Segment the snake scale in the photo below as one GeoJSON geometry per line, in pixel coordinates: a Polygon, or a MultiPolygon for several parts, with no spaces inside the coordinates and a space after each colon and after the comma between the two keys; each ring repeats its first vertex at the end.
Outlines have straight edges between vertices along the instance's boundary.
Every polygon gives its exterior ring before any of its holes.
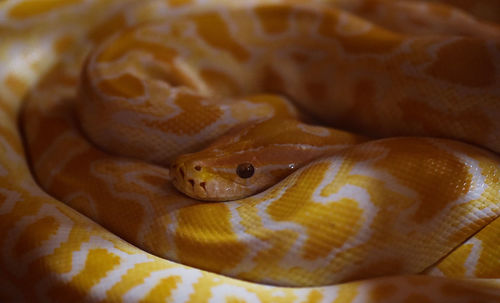
{"type": "Polygon", "coordinates": [[[277,0],[100,0],[8,0],[0,4],[0,302],[500,302],[500,53],[500,5],[497,1],[277,0]]]}

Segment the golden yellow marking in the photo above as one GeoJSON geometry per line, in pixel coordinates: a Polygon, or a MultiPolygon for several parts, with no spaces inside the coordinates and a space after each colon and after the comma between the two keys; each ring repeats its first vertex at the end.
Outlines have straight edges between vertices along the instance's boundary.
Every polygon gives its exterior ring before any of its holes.
{"type": "Polygon", "coordinates": [[[307,259],[315,260],[327,256],[333,248],[340,248],[349,240],[356,235],[361,226],[363,210],[357,204],[356,200],[343,199],[325,206],[321,205],[314,206],[301,218],[297,216],[298,220],[303,219],[301,223],[307,227],[309,236],[306,242],[303,257],[307,259]],[[316,223],[311,224],[307,217],[312,215],[317,218],[316,223]],[[339,214],[338,216],[321,216],[320,213],[339,214]]]}
{"type": "Polygon", "coordinates": [[[154,301],[161,302],[159,301],[167,302],[173,299],[171,296],[173,291],[177,288],[179,283],[182,282],[182,278],[179,276],[172,276],[161,279],[151,291],[140,301],[145,303],[154,301]]]}
{"type": "Polygon", "coordinates": [[[117,256],[109,252],[106,249],[98,248],[89,251],[87,255],[84,267],[76,276],[74,276],[71,282],[74,285],[78,285],[79,292],[77,293],[73,292],[71,288],[61,287],[52,289],[49,294],[55,302],[74,302],[83,300],[87,295],[92,287],[102,279],[107,276],[108,272],[110,271],[120,264],[120,257],[117,256]]]}
{"type": "MultiPolygon", "coordinates": [[[[130,290],[136,286],[143,283],[146,278],[149,277],[151,272],[169,268],[163,263],[156,262],[152,260],[149,262],[136,264],[123,275],[121,280],[115,284],[113,286],[109,291],[109,293],[116,294],[116,297],[121,297],[125,294],[130,290]]],[[[164,299],[163,302],[167,302],[164,299]]]]}
{"type": "Polygon", "coordinates": [[[178,96],[177,105],[180,107],[181,111],[178,115],[165,121],[158,121],[144,120],[143,123],[148,126],[173,133],[180,134],[193,135],[198,133],[206,127],[212,124],[220,118],[223,113],[219,106],[213,105],[203,105],[202,102],[203,98],[197,96],[180,93],[178,96]],[[193,121],[193,123],[186,123],[186,121],[193,121]]]}
{"type": "Polygon", "coordinates": [[[34,222],[26,227],[23,231],[19,237],[15,247],[15,253],[20,256],[40,247],[44,241],[48,240],[50,237],[56,233],[59,226],[59,223],[52,217],[44,217],[34,222]]]}
{"type": "Polygon", "coordinates": [[[291,221],[299,224],[305,227],[308,236],[306,242],[304,250],[302,254],[304,258],[312,260],[327,256],[332,249],[341,247],[347,241],[356,235],[361,226],[363,210],[358,205],[356,201],[348,199],[343,199],[325,204],[310,202],[312,193],[322,180],[328,166],[325,164],[321,163],[312,166],[302,172],[294,187],[285,192],[282,197],[274,202],[268,207],[267,211],[272,218],[277,221],[291,221]],[[310,220],[311,216],[318,218],[313,222],[310,220]],[[323,214],[329,214],[327,217],[323,214]]]}
{"type": "MultiPolygon", "coordinates": [[[[245,228],[245,232],[269,244],[269,249],[260,251],[253,259],[257,264],[250,273],[245,273],[242,278],[258,280],[262,272],[266,271],[269,278],[271,274],[269,271],[269,260],[279,260],[284,257],[287,252],[291,249],[291,245],[296,241],[299,235],[298,232],[291,230],[271,230],[266,228],[263,224],[262,219],[259,215],[254,204],[245,204],[238,207],[238,212],[242,218],[241,225],[245,228]]],[[[280,271],[279,267],[272,270],[273,277],[286,277],[287,280],[296,281],[307,281],[304,271],[291,269],[284,270],[280,271]]]]}
{"type": "Polygon", "coordinates": [[[250,53],[245,48],[232,38],[232,36],[226,23],[217,13],[207,13],[195,16],[193,18],[197,26],[197,31],[200,37],[210,45],[216,48],[230,52],[237,60],[242,61],[249,59],[250,53]]]}
{"type": "Polygon", "coordinates": [[[353,283],[351,284],[345,284],[338,286],[338,288],[337,297],[333,303],[350,303],[354,301],[354,300],[357,296],[359,292],[357,288],[357,283],[353,283]]]}
{"type": "Polygon", "coordinates": [[[69,7],[74,6],[82,2],[82,0],[26,0],[20,2],[16,5],[12,7],[8,14],[9,17],[16,19],[25,19],[37,16],[38,15],[42,15],[51,11],[55,11],[60,10],[65,7],[69,7]]]}
{"type": "Polygon", "coordinates": [[[231,214],[226,204],[219,203],[217,204],[199,204],[179,210],[176,217],[178,224],[174,237],[177,249],[177,254],[180,262],[203,269],[218,269],[218,271],[229,270],[238,264],[246,254],[248,249],[244,243],[240,242],[231,224],[231,214]],[[203,252],[205,258],[200,259],[200,252],[203,252]],[[192,241],[192,239],[197,239],[197,241],[192,241]]]}
{"type": "Polygon", "coordinates": [[[447,257],[437,266],[441,272],[443,272],[446,276],[459,277],[465,277],[466,271],[466,265],[465,263],[471,252],[472,252],[473,246],[472,244],[463,244],[449,256],[447,257]]]}
{"type": "Polygon", "coordinates": [[[478,264],[475,269],[474,273],[476,277],[485,278],[500,278],[500,242],[497,235],[500,235],[500,219],[496,219],[495,221],[487,226],[477,235],[475,237],[482,242],[482,249],[479,257],[478,264]]]}
{"type": "Polygon", "coordinates": [[[202,77],[203,81],[205,81],[209,87],[213,88],[216,93],[225,96],[236,95],[241,89],[235,80],[231,76],[226,73],[221,72],[213,69],[202,69],[200,72],[200,76],[202,77]]]}
{"type": "MultiPolygon", "coordinates": [[[[73,266],[73,262],[61,262],[60,257],[62,255],[71,255],[74,251],[79,249],[81,243],[89,241],[89,237],[93,234],[89,230],[89,226],[81,226],[75,225],[69,232],[68,240],[64,242],[58,247],[54,251],[52,255],[46,257],[47,259],[43,261],[50,269],[52,273],[59,274],[67,273],[72,270],[73,266]]],[[[80,214],[76,214],[71,210],[72,215],[68,216],[74,220],[80,214]]],[[[44,203],[52,203],[46,200],[44,203]]]]}
{"type": "Polygon", "coordinates": [[[319,303],[323,299],[323,295],[320,291],[316,290],[312,290],[309,294],[305,302],[303,303],[319,303]]]}
{"type": "Polygon", "coordinates": [[[101,80],[98,84],[98,87],[101,92],[107,95],[112,96],[127,98],[135,98],[143,96],[145,93],[145,88],[141,80],[132,75],[128,74],[123,74],[116,78],[106,79],[101,80]]]}
{"type": "MultiPolygon", "coordinates": [[[[500,233],[500,219],[496,219],[489,224],[472,238],[473,239],[480,242],[479,247],[475,247],[480,249],[477,264],[472,274],[474,277],[483,278],[498,278],[498,274],[500,271],[500,243],[498,240],[498,236],[500,233]]],[[[472,242],[466,242],[454,251],[448,256],[437,266],[446,276],[453,277],[466,277],[466,261],[472,252],[474,246],[479,244],[472,242]]]]}
{"type": "Polygon", "coordinates": [[[376,166],[378,169],[387,171],[398,180],[399,183],[415,191],[418,195],[419,205],[414,217],[415,223],[422,223],[435,217],[445,208],[460,197],[469,192],[471,185],[471,176],[468,171],[468,166],[453,155],[432,145],[424,140],[414,139],[407,139],[407,143],[400,140],[395,140],[385,141],[382,145],[387,148],[388,154],[384,159],[377,161],[376,166]],[[435,188],[439,188],[439,195],[435,194],[435,188]],[[414,182],[417,177],[420,182],[414,182]],[[411,174],[412,178],[407,178],[411,174]]]}

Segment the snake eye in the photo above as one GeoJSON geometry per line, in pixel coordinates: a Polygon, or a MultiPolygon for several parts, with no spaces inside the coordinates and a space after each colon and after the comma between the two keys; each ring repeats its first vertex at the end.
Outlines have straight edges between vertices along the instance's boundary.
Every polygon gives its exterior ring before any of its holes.
{"type": "Polygon", "coordinates": [[[249,178],[253,176],[255,170],[252,164],[248,163],[242,163],[237,166],[236,172],[239,177],[244,178],[249,178]]]}

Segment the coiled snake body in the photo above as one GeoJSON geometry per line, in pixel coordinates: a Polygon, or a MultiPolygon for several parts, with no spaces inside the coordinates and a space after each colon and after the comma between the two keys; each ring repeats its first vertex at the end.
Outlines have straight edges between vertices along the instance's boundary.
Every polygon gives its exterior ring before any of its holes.
{"type": "Polygon", "coordinates": [[[5,301],[104,302],[119,301],[232,302],[500,302],[500,220],[500,45],[500,31],[494,23],[448,5],[415,1],[200,1],[58,1],[9,1],[0,6],[3,34],[0,101],[0,298],[5,301]],[[209,200],[226,202],[201,202],[188,196],[209,200]]]}

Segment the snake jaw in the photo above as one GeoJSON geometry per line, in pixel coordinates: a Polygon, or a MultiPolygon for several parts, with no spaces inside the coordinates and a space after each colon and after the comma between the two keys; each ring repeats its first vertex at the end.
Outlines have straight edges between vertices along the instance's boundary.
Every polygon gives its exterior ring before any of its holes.
{"type": "Polygon", "coordinates": [[[243,197],[241,193],[245,193],[246,192],[243,186],[229,180],[222,178],[216,174],[211,173],[208,168],[196,162],[186,161],[184,162],[182,157],[171,166],[170,173],[173,185],[181,192],[195,199],[207,201],[225,201],[238,199],[243,197]]]}

